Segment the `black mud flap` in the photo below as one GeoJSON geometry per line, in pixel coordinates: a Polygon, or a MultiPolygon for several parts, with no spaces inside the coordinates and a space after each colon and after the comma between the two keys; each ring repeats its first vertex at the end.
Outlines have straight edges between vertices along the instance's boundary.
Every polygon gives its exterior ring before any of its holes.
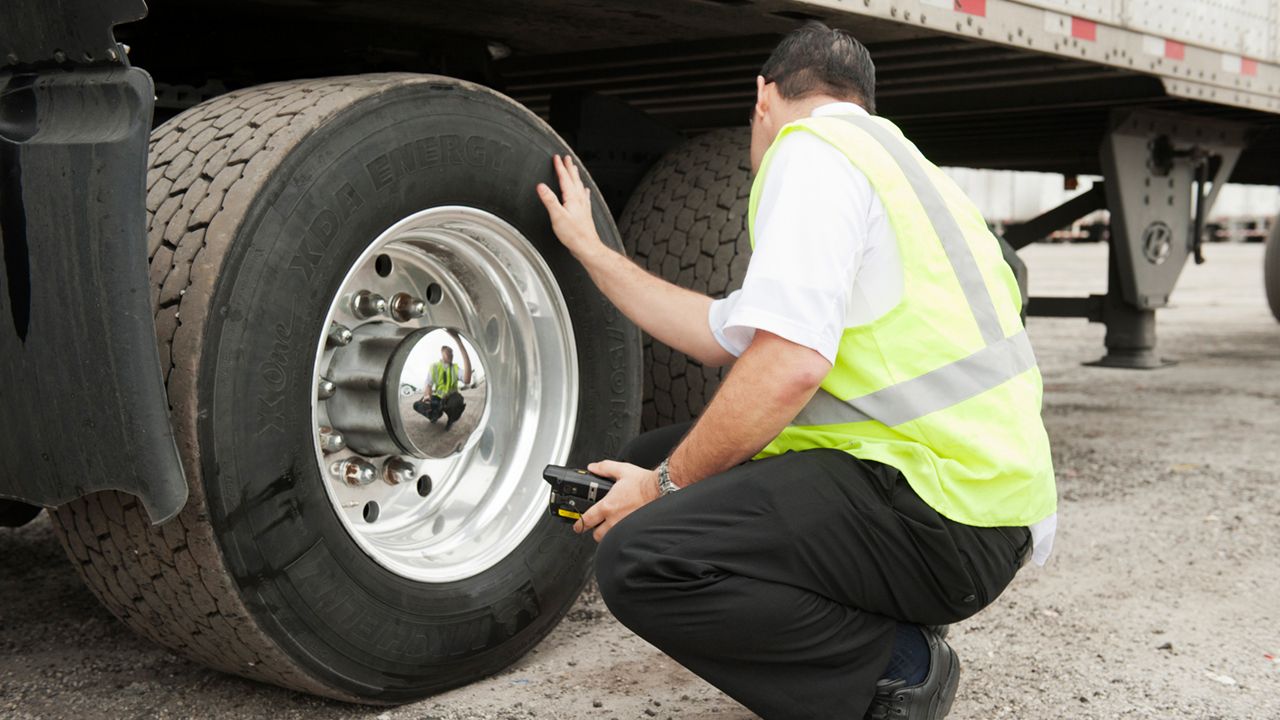
{"type": "Polygon", "coordinates": [[[144,204],[147,145],[154,102],[153,82],[145,72],[128,66],[123,48],[114,41],[112,26],[146,15],[141,0],[48,0],[44,2],[0,2],[0,302],[0,496],[51,507],[93,491],[113,489],[136,495],[157,524],[176,515],[186,502],[187,487],[171,429],[149,296],[144,204]]]}

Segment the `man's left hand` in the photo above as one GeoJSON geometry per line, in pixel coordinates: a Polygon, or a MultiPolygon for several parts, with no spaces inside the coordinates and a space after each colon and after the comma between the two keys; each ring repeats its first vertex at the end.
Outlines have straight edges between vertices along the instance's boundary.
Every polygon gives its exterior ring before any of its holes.
{"type": "Polygon", "coordinates": [[[660,496],[657,472],[626,463],[611,461],[602,461],[588,465],[587,470],[594,474],[615,480],[615,484],[605,497],[586,512],[574,525],[574,531],[579,533],[592,529],[594,538],[598,543],[611,528],[632,512],[660,496]]]}

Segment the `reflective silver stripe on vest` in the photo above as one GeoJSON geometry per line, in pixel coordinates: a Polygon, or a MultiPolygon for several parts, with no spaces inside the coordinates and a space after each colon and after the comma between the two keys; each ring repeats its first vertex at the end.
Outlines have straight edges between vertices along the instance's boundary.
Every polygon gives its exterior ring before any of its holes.
{"type": "Polygon", "coordinates": [[[1025,329],[1005,339],[991,296],[963,232],[947,204],[921,164],[903,140],[871,118],[860,116],[839,116],[866,132],[888,152],[902,171],[922,206],[941,243],[976,322],[986,346],[966,357],[917,377],[844,402],[821,388],[790,424],[797,426],[816,426],[860,422],[873,420],[890,427],[903,424],[958,404],[999,386],[1034,367],[1036,361],[1025,329]]]}
{"type": "Polygon", "coordinates": [[[902,140],[871,118],[864,116],[844,115],[840,117],[868,133],[887,151],[901,169],[924,209],[942,245],[969,305],[984,341],[990,345],[1003,339],[1004,335],[993,303],[979,268],[966,239],[949,207],[912,152],[902,140]]]}
{"type": "Polygon", "coordinates": [[[1034,367],[1036,360],[1025,330],[996,342],[966,357],[917,377],[847,401],[842,401],[821,388],[790,424],[799,426],[811,426],[848,423],[874,420],[888,426],[896,426],[950,407],[997,387],[1034,367]]]}

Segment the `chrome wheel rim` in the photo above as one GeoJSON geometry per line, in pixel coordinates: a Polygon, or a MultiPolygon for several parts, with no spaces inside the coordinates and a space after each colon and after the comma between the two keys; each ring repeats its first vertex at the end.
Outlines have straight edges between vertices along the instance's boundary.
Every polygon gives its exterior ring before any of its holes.
{"type": "Polygon", "coordinates": [[[316,352],[312,401],[315,454],[326,492],[345,529],[366,554],[393,573],[419,582],[451,582],[475,576],[509,556],[547,512],[549,489],[540,476],[544,464],[565,462],[576,427],[579,379],[574,337],[566,303],[546,262],[518,230],[491,213],[471,207],[449,206],[425,210],[405,218],[379,235],[353,264],[331,301],[316,352]],[[418,415],[404,412],[403,386],[421,387],[401,375],[415,367],[421,348],[434,349],[442,343],[462,347],[475,366],[472,388],[459,389],[467,404],[457,428],[428,428],[447,442],[417,432],[418,415]]]}

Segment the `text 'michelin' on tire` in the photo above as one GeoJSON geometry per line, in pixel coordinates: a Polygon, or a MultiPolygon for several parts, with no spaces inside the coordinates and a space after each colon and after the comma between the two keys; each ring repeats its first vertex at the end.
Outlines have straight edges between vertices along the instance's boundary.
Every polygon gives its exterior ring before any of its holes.
{"type": "MultiPolygon", "coordinates": [[[[196,106],[154,132],[149,189],[151,270],[159,340],[173,416],[192,495],[180,518],[154,529],[132,497],[100,492],[53,513],[61,539],[87,582],[110,609],[135,630],[193,659],[244,676],[345,700],[386,704],[410,700],[489,675],[520,657],[556,625],[585,583],[594,546],[548,515],[543,464],[579,464],[614,454],[638,430],[640,346],[638,333],[602,297],[553,235],[533,186],[553,181],[550,157],[569,150],[545,124],[511,101],[482,87],[434,76],[382,75],[286,82],[235,92],[196,106]],[[447,404],[454,414],[432,421],[411,409],[428,368],[445,346],[473,367],[447,404]]],[[[622,246],[607,212],[597,212],[598,230],[607,243],[622,246]]]]}

